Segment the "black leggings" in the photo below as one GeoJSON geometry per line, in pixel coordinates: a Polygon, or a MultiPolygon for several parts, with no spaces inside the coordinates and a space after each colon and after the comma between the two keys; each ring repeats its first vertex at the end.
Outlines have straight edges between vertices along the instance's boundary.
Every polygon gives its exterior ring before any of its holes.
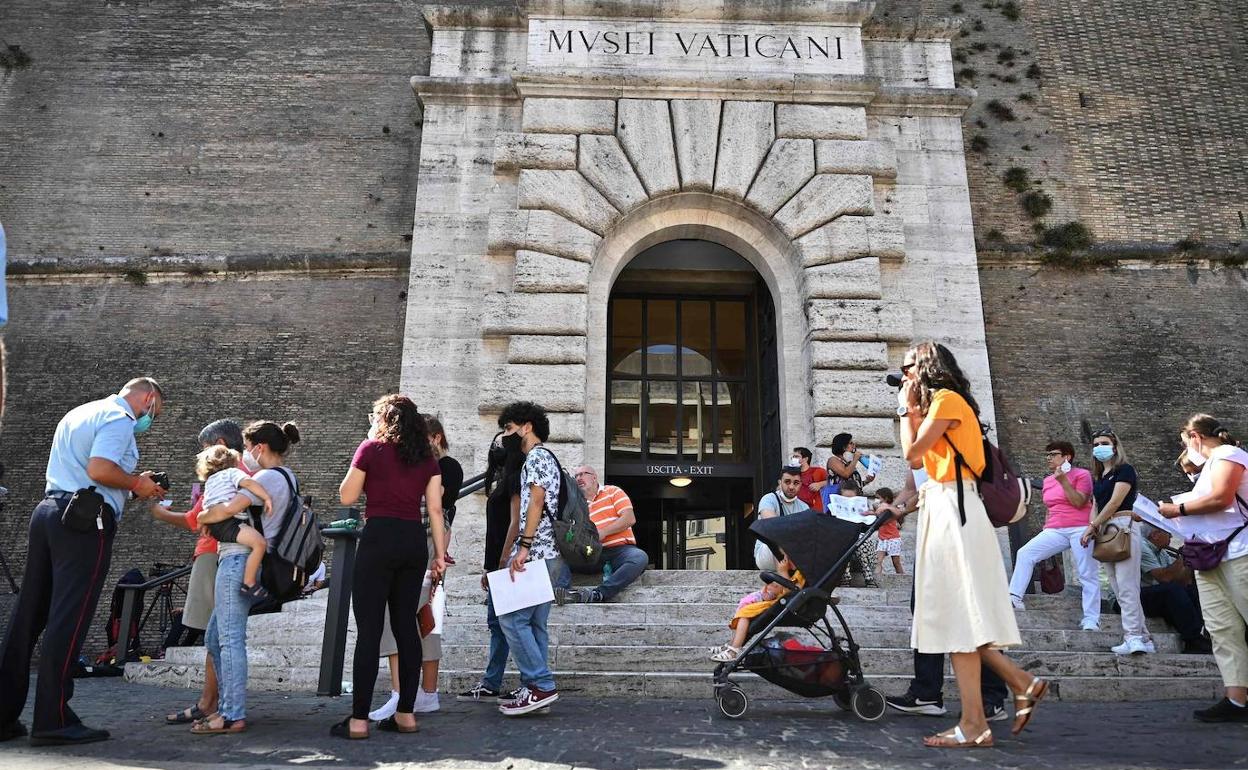
{"type": "Polygon", "coordinates": [[[421,522],[382,517],[368,518],[361,537],[353,574],[352,600],[357,633],[353,665],[353,718],[367,719],[379,670],[379,651],[385,611],[389,606],[391,626],[397,646],[399,669],[400,694],[397,711],[412,713],[422,667],[422,651],[417,621],[419,599],[428,561],[428,553],[424,526],[421,522]]]}

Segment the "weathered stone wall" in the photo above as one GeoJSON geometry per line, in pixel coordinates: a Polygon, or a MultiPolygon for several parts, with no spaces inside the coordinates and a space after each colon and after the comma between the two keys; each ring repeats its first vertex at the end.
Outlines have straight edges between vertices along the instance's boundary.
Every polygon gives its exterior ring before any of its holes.
{"type": "Polygon", "coordinates": [[[410,241],[420,114],[407,78],[428,67],[428,39],[417,9],[398,0],[369,0],[349,3],[218,0],[191,2],[86,4],[69,0],[6,0],[0,7],[4,43],[19,46],[31,59],[28,67],[0,73],[0,219],[6,226],[11,259],[201,255],[406,254],[410,241]]]}
{"type": "MultiPolygon", "coordinates": [[[[165,412],[139,441],[142,468],[169,472],[176,510],[186,510],[194,477],[193,465],[198,429],[214,419],[295,421],[304,438],[289,457],[304,494],[311,494],[323,522],[338,508],[337,486],[367,428],[366,416],[372,399],[397,387],[406,306],[405,273],[332,277],[272,275],[256,280],[164,280],[140,287],[117,281],[23,281],[9,287],[12,324],[6,329],[10,389],[0,445],[0,460],[8,467],[4,483],[11,493],[0,523],[0,547],[19,578],[25,566],[26,527],[31,509],[42,493],[46,463],[54,429],[61,416],[75,405],[113,393],[132,375],[156,376],[168,393],[165,412]]],[[[128,506],[115,545],[109,586],[131,566],[147,571],[155,561],[180,564],[190,558],[195,538],[189,532],[154,522],[143,506],[128,506]]],[[[101,643],[108,610],[105,600],[94,627],[101,643]]],[[[436,411],[437,403],[420,406],[436,411]]]]}
{"type": "Polygon", "coordinates": [[[1140,475],[1142,491],[1151,496],[1170,494],[1191,487],[1172,464],[1179,452],[1178,429],[1192,412],[1210,411],[1241,437],[1248,435],[1248,410],[1243,397],[1248,381],[1242,362],[1248,359],[1248,341],[1242,331],[1243,308],[1248,304],[1248,277],[1242,269],[1138,265],[1088,272],[1027,268],[985,268],[980,273],[999,430],[1004,446],[1027,474],[1044,473],[1043,446],[1051,440],[1069,440],[1080,450],[1079,464],[1090,466],[1090,448],[1081,441],[1081,423],[1086,420],[1092,431],[1108,426],[1117,432],[1140,475]]]}

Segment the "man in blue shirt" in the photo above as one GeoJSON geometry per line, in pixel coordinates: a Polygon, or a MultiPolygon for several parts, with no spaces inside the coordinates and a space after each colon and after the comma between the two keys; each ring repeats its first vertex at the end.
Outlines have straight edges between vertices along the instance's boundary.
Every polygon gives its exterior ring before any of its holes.
{"type": "Polygon", "coordinates": [[[56,428],[46,474],[45,498],[36,506],[31,518],[24,585],[12,614],[0,660],[0,742],[25,735],[26,729],[18,720],[27,699],[32,651],[43,634],[31,734],[31,745],[80,744],[108,739],[109,732],[85,727],[68,704],[74,689],[72,670],[90,625],[111,560],[112,542],[128,493],[138,498],[162,498],[165,492],[147,473],[136,474],[139,456],[134,437],[147,430],[163,408],[164,393],[154,379],[143,377],[128,381],[119,394],[76,407],[64,416],[56,428]],[[94,528],[83,532],[61,521],[73,494],[92,487],[103,496],[106,509],[94,528]]]}

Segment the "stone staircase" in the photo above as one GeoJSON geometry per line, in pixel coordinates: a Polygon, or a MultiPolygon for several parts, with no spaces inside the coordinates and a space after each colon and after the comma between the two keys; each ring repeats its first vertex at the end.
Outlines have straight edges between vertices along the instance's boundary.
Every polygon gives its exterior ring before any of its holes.
{"type": "MultiPolygon", "coordinates": [[[[561,691],[603,696],[710,699],[712,663],[706,657],[708,647],[727,641],[727,622],[740,596],[759,585],[756,571],[704,572],[648,572],[614,603],[555,607],[550,618],[551,660],[561,691]]],[[[1212,656],[1179,655],[1179,637],[1159,621],[1150,619],[1158,654],[1120,658],[1108,650],[1121,639],[1117,615],[1102,615],[1102,632],[1079,631],[1080,610],[1076,587],[1064,595],[1027,597],[1028,610],[1016,613],[1025,646],[1009,653],[1024,667],[1053,679],[1058,697],[1070,700],[1106,700],[1205,699],[1220,696],[1221,684],[1212,656]]],[[[909,639],[910,576],[886,575],[880,588],[842,588],[840,606],[859,645],[867,678],[887,694],[903,691],[913,670],[909,639]]],[[[261,689],[316,691],[327,591],[287,606],[282,613],[253,617],[249,624],[250,687],[261,689]]],[[[462,574],[449,578],[440,690],[452,694],[475,684],[484,665],[489,640],[479,576],[462,574]]],[[[202,682],[203,648],[173,648],[161,662],[127,664],[127,680],[194,687],[202,682]]],[[[752,699],[796,699],[793,695],[746,673],[737,677],[752,699]]],[[[349,681],[354,631],[349,631],[346,677],[349,681]]],[[[384,692],[389,678],[383,662],[377,694],[384,692]]],[[[948,668],[946,697],[956,694],[948,668]]]]}

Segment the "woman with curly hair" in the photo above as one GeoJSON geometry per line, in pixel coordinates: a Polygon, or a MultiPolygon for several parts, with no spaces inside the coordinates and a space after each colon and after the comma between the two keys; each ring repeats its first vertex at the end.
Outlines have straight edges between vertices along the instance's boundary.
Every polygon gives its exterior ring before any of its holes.
{"type": "Polygon", "coordinates": [[[357,634],[353,663],[354,690],[351,716],[332,726],[331,735],[358,740],[368,737],[368,718],[378,671],[383,619],[388,610],[397,649],[400,693],[395,714],[378,723],[379,730],[412,734],[419,731],[413,711],[422,665],[422,655],[417,616],[422,584],[426,570],[436,579],[445,572],[445,545],[440,468],[431,448],[426,421],[413,401],[399,393],[378,398],[369,416],[371,426],[368,438],[360,444],[339,490],[342,505],[353,505],[363,492],[367,497],[364,529],[360,540],[353,576],[353,605],[357,634]],[[435,554],[430,561],[422,512],[422,500],[427,511],[435,554]]]}
{"type": "Polygon", "coordinates": [[[904,459],[914,468],[923,468],[929,478],[920,491],[914,583],[914,613],[911,646],[921,653],[950,653],[962,703],[960,722],[952,729],[923,739],[931,747],[968,748],[993,746],[993,736],[985,715],[980,683],[982,664],[998,674],[1015,694],[1016,712],[1012,733],[1019,734],[1048,690],[1047,682],[1020,669],[1000,649],[1022,643],[1011,606],[1003,561],[993,528],[974,483],[986,466],[978,406],[952,353],[943,345],[927,341],[907,351],[902,368],[904,381],[898,397],[904,459]]]}

